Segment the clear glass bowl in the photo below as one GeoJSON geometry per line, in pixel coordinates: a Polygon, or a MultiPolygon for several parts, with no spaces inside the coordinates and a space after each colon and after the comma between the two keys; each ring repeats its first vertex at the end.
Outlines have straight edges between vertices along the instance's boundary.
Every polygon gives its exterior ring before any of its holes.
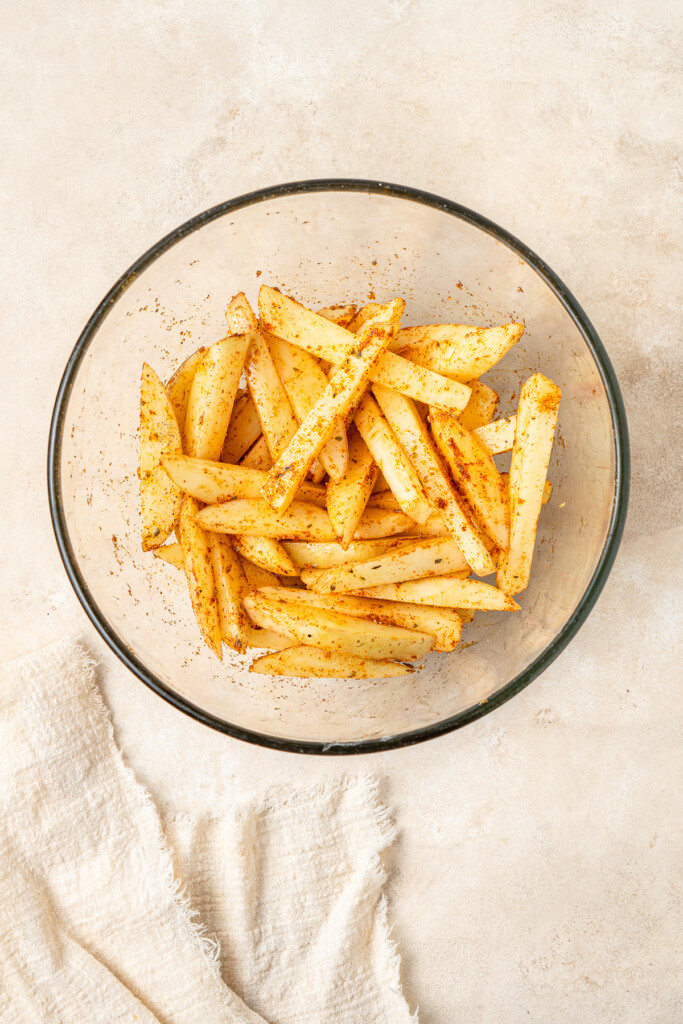
{"type": "Polygon", "coordinates": [[[610,571],[624,525],[628,489],[628,434],[621,396],[606,352],[581,307],[548,266],[506,231],[453,202],[408,188],[371,181],[323,180],[277,186],[223,203],[182,225],[147,252],[118,281],[93,314],[71,355],[57,395],[49,446],[49,496],[56,537],[67,572],[87,615],[110,647],[141,680],[176,707],[212,727],[245,740],[290,751],[343,754],[386,749],[428,739],[472,722],[516,694],[551,663],[586,619],[610,571]],[[417,674],[385,680],[300,680],[249,674],[243,659],[226,650],[221,664],[199,640],[181,573],[141,550],[137,468],[138,387],[142,362],[149,361],[164,379],[192,351],[225,335],[225,304],[241,289],[255,302],[259,284],[270,283],[313,307],[401,295],[408,302],[404,323],[457,322],[485,325],[513,320],[527,324],[522,342],[485,378],[502,394],[501,414],[511,411],[522,380],[539,369],[563,387],[558,433],[549,473],[554,492],[540,519],[532,579],[517,614],[478,613],[456,653],[431,655],[417,674]]]}

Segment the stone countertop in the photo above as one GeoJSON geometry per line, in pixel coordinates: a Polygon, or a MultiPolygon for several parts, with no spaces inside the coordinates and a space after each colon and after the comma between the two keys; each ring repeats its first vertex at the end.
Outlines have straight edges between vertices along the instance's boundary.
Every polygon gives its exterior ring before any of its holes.
{"type": "Polygon", "coordinates": [[[680,261],[674,231],[680,215],[676,57],[683,23],[674,2],[606,4],[487,1],[468,5],[442,0],[388,0],[281,4],[274,0],[96,4],[47,0],[36,8],[6,4],[2,37],[2,345],[4,381],[2,404],[2,661],[76,631],[101,661],[100,677],[123,754],[166,812],[215,811],[236,794],[277,782],[304,784],[341,771],[371,770],[384,778],[384,799],[394,807],[402,837],[391,854],[390,910],[403,959],[404,988],[422,1023],[557,1024],[578,1021],[673,1024],[682,1010],[683,987],[676,971],[676,899],[680,895],[682,600],[681,458],[669,428],[681,390],[680,261]],[[128,674],[92,631],[69,587],[54,545],[45,496],[45,450],[50,413],[61,372],[81,327],[112,282],[148,246],[191,215],[229,197],[281,181],[324,176],[353,176],[401,182],[448,196],[504,225],[544,257],[579,298],[605,343],[623,388],[633,447],[633,491],[625,537],[612,575],[590,619],[558,660],[521,695],[470,727],[425,745],[368,757],[325,760],[271,752],[215,734],[170,708],[128,674]]]}

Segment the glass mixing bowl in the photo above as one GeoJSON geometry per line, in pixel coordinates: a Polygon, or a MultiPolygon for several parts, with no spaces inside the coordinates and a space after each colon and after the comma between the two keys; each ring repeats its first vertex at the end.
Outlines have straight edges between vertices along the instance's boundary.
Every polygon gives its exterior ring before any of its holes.
{"type": "Polygon", "coordinates": [[[628,434],[620,392],[606,352],[581,307],[548,266],[524,245],[486,219],[450,201],[408,188],[373,181],[325,180],[281,185],[237,198],[202,213],[161,240],[122,276],[92,315],[69,360],[57,395],[49,443],[49,496],[56,537],[68,575],[90,620],[115,653],[140,679],[177,708],[231,736],[289,751],[343,754],[388,749],[440,735],[474,721],[520,691],[552,662],[585,621],[610,571],[624,525],[628,489],[628,434]],[[181,573],[141,550],[137,469],[139,378],[145,360],[165,379],[190,352],[225,335],[225,304],[242,289],[254,303],[260,283],[275,285],[311,307],[404,296],[407,306],[404,324],[451,322],[485,325],[516,320],[527,324],[523,339],[486,378],[502,395],[501,415],[511,412],[523,378],[540,369],[562,387],[559,427],[549,472],[554,492],[540,519],[532,577],[517,614],[478,613],[455,654],[430,654],[422,670],[410,676],[376,680],[291,679],[250,674],[243,659],[226,650],[221,664],[200,641],[181,573]]]}

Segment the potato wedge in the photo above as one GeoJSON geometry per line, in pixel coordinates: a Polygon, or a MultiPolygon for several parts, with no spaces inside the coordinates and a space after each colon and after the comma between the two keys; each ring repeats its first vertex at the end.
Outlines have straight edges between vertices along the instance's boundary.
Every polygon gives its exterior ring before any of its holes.
{"type": "Polygon", "coordinates": [[[243,291],[233,296],[226,310],[225,315],[229,331],[234,334],[245,334],[254,332],[258,330],[258,321],[248,300],[243,291]]]}
{"type": "Polygon", "coordinates": [[[237,396],[220,458],[222,462],[233,464],[237,463],[261,436],[261,425],[254,405],[248,390],[242,390],[237,396]]]}
{"type": "Polygon", "coordinates": [[[498,408],[500,397],[497,392],[481,381],[475,380],[470,382],[471,394],[466,407],[459,417],[460,422],[467,430],[472,431],[491,422],[498,408]]]}
{"type": "Polygon", "coordinates": [[[455,540],[451,537],[413,541],[362,562],[352,562],[326,569],[302,569],[301,578],[307,586],[317,593],[343,593],[386,583],[399,582],[447,574],[467,568],[467,564],[455,540]]]}
{"type": "MultiPolygon", "coordinates": [[[[350,336],[351,331],[360,335],[365,326],[386,307],[372,302],[351,323],[348,331],[318,316],[286,296],[262,286],[259,296],[259,305],[262,321],[265,328],[314,356],[338,366],[352,349],[353,340],[350,336]]],[[[428,370],[391,352],[386,352],[370,370],[370,381],[377,381],[419,400],[457,411],[463,411],[469,398],[469,389],[462,384],[428,370]]],[[[397,324],[403,310],[396,312],[397,324]]]]}
{"type": "Polygon", "coordinates": [[[382,358],[380,368],[371,372],[371,379],[375,382],[392,388],[409,397],[454,413],[460,413],[465,410],[470,399],[471,387],[434,372],[418,365],[389,350],[382,358]]]}
{"type": "Polygon", "coordinates": [[[303,644],[338,653],[378,659],[391,658],[410,660],[426,655],[433,646],[433,637],[421,632],[371,622],[340,612],[321,609],[287,598],[267,598],[257,590],[246,596],[244,602],[247,612],[255,624],[289,636],[303,644]]]}
{"type": "Polygon", "coordinates": [[[232,534],[251,534],[256,536],[327,542],[335,539],[327,511],[307,502],[294,501],[284,513],[275,513],[264,499],[237,499],[222,503],[208,506],[199,513],[198,522],[202,528],[232,534]]]}
{"type": "MultiPolygon", "coordinates": [[[[352,541],[347,550],[337,543],[283,541],[283,545],[295,566],[300,569],[305,568],[326,568],[354,561],[363,561],[410,542],[399,536],[374,540],[352,541]]],[[[155,554],[166,550],[173,545],[168,545],[155,554]]]]}
{"type": "Polygon", "coordinates": [[[256,333],[245,369],[248,387],[256,410],[272,461],[275,462],[288,445],[297,430],[297,421],[288,398],[284,386],[279,377],[266,341],[262,334],[256,333]]]}
{"type": "Polygon", "coordinates": [[[282,585],[279,576],[251,562],[240,555],[240,561],[247,583],[247,592],[254,589],[269,586],[273,587],[282,585]]]}
{"type": "Polygon", "coordinates": [[[536,531],[557,422],[561,391],[559,387],[542,374],[538,373],[527,380],[523,386],[520,395],[510,469],[509,489],[510,501],[510,545],[501,554],[496,580],[498,586],[510,594],[516,594],[527,588],[535,544],[536,531]]]}
{"type": "Polygon", "coordinates": [[[441,511],[437,516],[432,516],[418,531],[422,536],[424,528],[442,530],[442,519],[447,529],[456,541],[468,563],[478,575],[487,575],[494,571],[495,566],[468,511],[459,499],[436,451],[427,429],[412,401],[389,388],[375,385],[373,389],[378,402],[392,429],[416,471],[431,505],[441,511]]]}
{"type": "Polygon", "coordinates": [[[167,383],[166,390],[174,410],[179,429],[182,435],[184,427],[187,404],[192,384],[197,368],[201,362],[206,349],[203,345],[181,364],[167,383]]]}
{"type": "Polygon", "coordinates": [[[456,418],[434,409],[430,414],[430,426],[439,451],[450,469],[453,480],[464,495],[484,530],[499,548],[506,548],[509,538],[509,522],[507,492],[505,485],[491,457],[475,435],[470,433],[456,418]]]}
{"type": "MultiPolygon", "coordinates": [[[[267,285],[262,285],[259,291],[258,301],[260,321],[262,328],[319,358],[334,364],[342,362],[355,347],[355,339],[352,333],[335,323],[305,307],[294,299],[267,285]]],[[[373,315],[372,320],[385,309],[385,305],[380,305],[373,315]]]]}
{"type": "Polygon", "coordinates": [[[342,327],[348,328],[356,313],[357,305],[349,304],[347,305],[340,305],[321,308],[317,312],[318,315],[323,317],[342,327]]]}
{"type": "MultiPolygon", "coordinates": [[[[327,512],[312,503],[296,501],[282,514],[275,513],[263,499],[236,499],[224,503],[208,506],[198,514],[198,525],[204,529],[231,534],[250,534],[281,539],[330,542],[335,540],[334,532],[327,512]]],[[[358,523],[355,537],[359,540],[369,540],[401,533],[410,528],[412,521],[402,513],[394,513],[379,509],[368,509],[358,523]]]]}
{"type": "Polygon", "coordinates": [[[385,491],[390,491],[389,487],[383,475],[380,471],[374,485],[373,490],[373,494],[378,492],[385,491]]]}
{"type": "MultiPolygon", "coordinates": [[[[327,387],[328,383],[327,377],[314,358],[304,351],[273,335],[267,335],[266,338],[274,364],[285,389],[298,423],[303,421],[327,387]]],[[[324,470],[336,483],[342,478],[348,462],[348,448],[345,425],[339,420],[332,435],[320,452],[319,459],[324,470]]]]}
{"type": "Polygon", "coordinates": [[[341,480],[337,481],[331,480],[327,488],[327,509],[333,528],[342,548],[348,548],[370,497],[379,469],[364,441],[354,427],[348,438],[349,452],[347,468],[341,480]]]}
{"type": "Polygon", "coordinates": [[[361,400],[355,416],[355,424],[376,463],[380,468],[402,510],[418,523],[425,523],[432,513],[433,509],[426,496],[416,472],[400,444],[396,439],[376,402],[369,394],[365,394],[361,400]]]}
{"type": "MultiPolygon", "coordinates": [[[[550,501],[552,494],[552,483],[546,479],[544,486],[542,498],[542,504],[546,504],[550,501]]],[[[505,486],[508,491],[508,498],[509,496],[509,473],[504,472],[500,474],[505,486]]]]}
{"type": "Polygon", "coordinates": [[[440,511],[439,513],[433,513],[429,520],[424,525],[415,524],[405,531],[405,539],[409,538],[452,537],[453,535],[447,524],[446,519],[440,511]]]}
{"type": "Polygon", "coordinates": [[[395,600],[425,605],[484,610],[516,611],[519,607],[511,597],[495,587],[478,580],[468,579],[453,575],[367,588],[356,591],[356,595],[389,600],[395,600]]]}
{"type": "Polygon", "coordinates": [[[154,556],[164,561],[178,569],[184,570],[184,559],[181,543],[172,543],[153,550],[154,556]]]}
{"type": "MultiPolygon", "coordinates": [[[[267,478],[267,472],[257,469],[238,466],[207,460],[194,459],[186,456],[162,456],[161,462],[164,468],[173,481],[182,491],[190,494],[206,504],[214,504],[237,498],[259,498],[262,485],[267,478]]],[[[326,507],[326,490],[324,486],[304,481],[297,495],[298,500],[311,502],[322,508],[326,507]]]]}
{"type": "Polygon", "coordinates": [[[240,534],[235,537],[234,542],[235,549],[245,558],[257,565],[275,574],[280,575],[298,577],[299,573],[286,551],[278,541],[273,538],[262,537],[246,534],[240,534]]]}
{"type": "Polygon", "coordinates": [[[368,500],[368,507],[378,508],[382,508],[395,511],[400,510],[401,507],[393,493],[389,490],[372,494],[368,500]]]}
{"type": "Polygon", "coordinates": [[[392,537],[396,535],[405,533],[413,529],[424,529],[402,512],[395,512],[379,508],[366,508],[354,532],[354,540],[372,540],[392,537]]]}
{"type": "Polygon", "coordinates": [[[208,348],[196,369],[188,397],[184,428],[184,450],[187,455],[218,460],[224,444],[246,356],[251,343],[251,335],[235,335],[226,337],[208,348]]]}
{"type": "Polygon", "coordinates": [[[503,419],[494,420],[474,429],[472,432],[486,449],[491,456],[511,450],[513,445],[516,419],[514,415],[503,419]]]}
{"type": "Polygon", "coordinates": [[[487,328],[480,328],[463,325],[432,325],[400,329],[392,345],[392,349],[418,364],[456,380],[465,382],[478,378],[492,368],[522,337],[525,326],[516,322],[500,326],[487,328]]]}
{"type": "MultiPolygon", "coordinates": [[[[285,600],[292,599],[320,608],[343,612],[373,621],[408,629],[414,629],[431,635],[434,639],[434,650],[443,652],[455,650],[460,639],[462,630],[462,621],[456,612],[443,608],[434,608],[395,601],[376,600],[344,594],[318,594],[305,590],[296,592],[286,591],[280,594],[285,600]]],[[[261,591],[266,597],[278,596],[274,590],[268,588],[261,591]]]]}
{"type": "Polygon", "coordinates": [[[255,660],[250,667],[251,672],[280,676],[324,678],[384,678],[408,674],[414,671],[411,667],[401,663],[385,660],[376,660],[350,655],[335,654],[312,647],[301,645],[273,654],[267,655],[255,660]]]}
{"type": "Polygon", "coordinates": [[[199,505],[195,498],[186,495],[183,499],[179,517],[178,530],[183,551],[185,571],[192,605],[202,636],[207,644],[220,660],[222,658],[222,638],[216,585],[209,540],[206,534],[199,526],[196,521],[199,505]]]}
{"type": "MultiPolygon", "coordinates": [[[[354,339],[350,332],[307,309],[293,299],[265,285],[259,291],[259,309],[263,328],[319,358],[338,365],[353,351],[354,339]]],[[[421,401],[433,404],[444,402],[444,408],[463,409],[468,395],[462,388],[452,388],[444,378],[438,379],[439,375],[424,374],[418,365],[391,352],[386,352],[369,371],[369,380],[387,385],[421,401]]],[[[405,305],[401,299],[401,305],[393,308],[396,328],[405,305]]],[[[380,305],[371,318],[365,319],[358,332],[358,338],[369,322],[385,307],[380,305]]]]}
{"type": "Polygon", "coordinates": [[[255,469],[267,473],[272,467],[272,460],[269,447],[265,435],[261,434],[256,442],[240,460],[239,466],[249,469],[255,469]]]}
{"type": "Polygon", "coordinates": [[[266,629],[262,629],[250,623],[246,628],[246,633],[249,649],[267,649],[273,651],[282,651],[298,646],[297,641],[266,629]]]}
{"type": "Polygon", "coordinates": [[[341,326],[346,326],[349,331],[356,333],[363,327],[365,323],[379,311],[381,304],[376,302],[369,302],[360,309],[357,312],[348,324],[341,326]]]}
{"type": "MultiPolygon", "coordinates": [[[[262,493],[275,511],[282,511],[288,507],[312,463],[334,432],[338,422],[359,400],[363,392],[370,368],[378,359],[393,336],[397,311],[404,307],[403,300],[395,299],[379,315],[368,322],[358,336],[354,336],[356,346],[337,368],[323,393],[299,427],[296,436],[278,458],[262,493]]],[[[318,321],[331,327],[337,326],[319,316],[318,321]]]]}
{"type": "Polygon", "coordinates": [[[229,538],[212,532],[208,537],[215,583],[222,640],[235,651],[242,654],[246,653],[248,638],[246,631],[248,619],[242,603],[242,598],[247,589],[247,581],[242,569],[240,560],[229,538]]]}
{"type": "Polygon", "coordinates": [[[249,390],[272,461],[276,460],[296,431],[297,423],[285,390],[276,370],[266,341],[258,331],[258,321],[245,295],[242,291],[233,297],[226,312],[226,319],[231,330],[247,329],[251,332],[252,342],[245,368],[245,373],[249,390]]]}
{"type": "Polygon", "coordinates": [[[140,463],[139,470],[141,499],[142,547],[145,551],[160,547],[167,540],[177,523],[183,493],[170,479],[161,464],[161,458],[166,454],[181,454],[182,449],[180,433],[171,402],[161,381],[152,368],[145,363],[142,371],[140,397],[140,463]]]}

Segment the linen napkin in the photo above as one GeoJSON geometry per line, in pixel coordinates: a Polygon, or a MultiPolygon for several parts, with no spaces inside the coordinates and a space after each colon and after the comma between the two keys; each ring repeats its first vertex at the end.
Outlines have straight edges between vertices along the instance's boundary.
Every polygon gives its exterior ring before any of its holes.
{"type": "Polygon", "coordinates": [[[144,1024],[406,1024],[414,1022],[400,990],[398,957],[388,931],[380,854],[395,836],[387,812],[377,805],[375,780],[364,776],[344,778],[300,792],[273,791],[257,801],[242,801],[211,820],[174,819],[163,828],[151,798],[126,766],[115,744],[108,714],[94,682],[94,666],[80,646],[67,641],[0,670],[0,1024],[63,1024],[137,1022],[144,1024]]]}

